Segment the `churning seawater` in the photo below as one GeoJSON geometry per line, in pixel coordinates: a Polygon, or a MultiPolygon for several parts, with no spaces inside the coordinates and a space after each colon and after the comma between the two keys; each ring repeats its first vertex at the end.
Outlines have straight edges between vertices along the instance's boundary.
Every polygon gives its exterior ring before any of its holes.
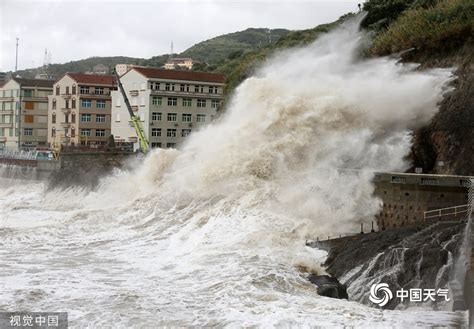
{"type": "Polygon", "coordinates": [[[404,159],[410,148],[410,130],[429,121],[435,112],[451,78],[450,70],[414,71],[414,65],[402,65],[389,58],[361,60],[357,57],[360,42],[364,37],[357,29],[357,21],[352,21],[307,47],[282,53],[268,61],[261,70],[242,84],[229,103],[226,114],[216,122],[193,134],[181,150],[155,150],[132,172],[116,172],[103,179],[97,191],[85,191],[78,187],[46,191],[42,182],[0,180],[0,309],[11,311],[68,311],[71,326],[79,328],[152,328],[162,326],[258,326],[262,327],[323,326],[400,327],[458,325],[465,314],[424,310],[384,311],[352,302],[321,297],[298,269],[305,268],[321,273],[325,253],[304,246],[305,239],[354,232],[361,222],[370,222],[381,204],[373,195],[371,180],[373,170],[403,170],[408,165],[404,159]]]}

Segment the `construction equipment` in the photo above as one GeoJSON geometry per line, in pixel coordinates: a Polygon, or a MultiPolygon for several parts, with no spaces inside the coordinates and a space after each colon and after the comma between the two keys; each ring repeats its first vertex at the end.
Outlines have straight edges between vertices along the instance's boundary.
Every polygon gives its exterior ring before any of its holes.
{"type": "Polygon", "coordinates": [[[149,143],[147,139],[143,128],[139,116],[135,115],[129,101],[119,76],[114,68],[114,73],[121,93],[124,99],[127,109],[129,113],[132,125],[134,128],[139,141],[140,148],[141,152],[146,153],[149,149],[149,143]]]}

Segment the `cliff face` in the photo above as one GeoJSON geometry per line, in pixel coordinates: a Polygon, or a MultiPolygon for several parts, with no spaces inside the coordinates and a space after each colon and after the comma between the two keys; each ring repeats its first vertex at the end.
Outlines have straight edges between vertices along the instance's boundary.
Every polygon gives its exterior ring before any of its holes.
{"type": "Polygon", "coordinates": [[[458,49],[435,52],[412,52],[405,55],[403,60],[409,62],[416,62],[421,64],[420,69],[439,67],[454,67],[457,78],[453,83],[454,91],[448,94],[440,105],[440,109],[433,119],[430,125],[419,130],[414,133],[414,143],[412,151],[412,156],[414,167],[422,167],[425,172],[443,174],[474,175],[474,70],[474,41],[471,39],[458,49]]]}

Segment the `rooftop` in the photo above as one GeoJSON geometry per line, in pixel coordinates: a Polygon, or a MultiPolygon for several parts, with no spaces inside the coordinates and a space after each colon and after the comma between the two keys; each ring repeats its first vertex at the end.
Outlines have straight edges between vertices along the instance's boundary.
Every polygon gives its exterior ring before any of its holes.
{"type": "Polygon", "coordinates": [[[42,79],[31,79],[19,78],[15,77],[11,79],[15,81],[18,83],[22,86],[33,87],[52,88],[55,81],[54,80],[42,79]]]}
{"type": "Polygon", "coordinates": [[[77,82],[85,84],[104,85],[110,86],[115,84],[115,77],[112,75],[98,75],[94,74],[74,73],[65,73],[77,82]]]}
{"type": "Polygon", "coordinates": [[[173,80],[196,81],[208,82],[219,83],[225,83],[225,76],[222,74],[211,73],[205,72],[185,71],[173,70],[169,70],[154,68],[136,67],[131,68],[135,70],[143,75],[148,78],[157,78],[173,80]]]}

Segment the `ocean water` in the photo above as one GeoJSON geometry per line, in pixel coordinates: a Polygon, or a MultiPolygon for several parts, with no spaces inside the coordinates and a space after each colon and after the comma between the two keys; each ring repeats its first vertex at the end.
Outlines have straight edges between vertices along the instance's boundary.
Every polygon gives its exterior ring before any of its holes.
{"type": "Polygon", "coordinates": [[[0,309],[11,311],[68,311],[71,328],[150,328],[162,326],[291,327],[408,327],[457,326],[465,322],[466,314],[418,309],[386,311],[352,302],[319,296],[301,268],[322,274],[325,253],[305,246],[305,239],[338,235],[356,231],[361,223],[370,223],[380,208],[380,201],[373,197],[372,175],[373,170],[404,170],[408,165],[405,159],[411,144],[410,130],[428,122],[434,114],[452,76],[450,70],[415,71],[416,65],[403,65],[390,58],[360,60],[357,56],[363,36],[355,19],[307,47],[277,54],[238,88],[228,105],[226,114],[202,130],[194,132],[180,150],[155,150],[132,172],[115,172],[103,179],[95,192],[77,187],[47,191],[43,182],[0,179],[0,309]]]}

